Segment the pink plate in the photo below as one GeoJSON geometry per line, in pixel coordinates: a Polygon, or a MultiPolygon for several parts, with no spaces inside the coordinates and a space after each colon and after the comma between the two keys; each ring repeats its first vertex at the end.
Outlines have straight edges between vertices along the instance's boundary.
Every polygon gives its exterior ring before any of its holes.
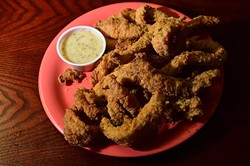
{"type": "MultiPolygon", "coordinates": [[[[70,86],[60,85],[58,82],[57,78],[68,66],[62,61],[61,61],[56,52],[56,42],[61,34],[66,30],[74,26],[85,25],[92,26],[97,20],[101,20],[105,19],[113,14],[120,12],[121,10],[129,7],[135,9],[146,3],[133,2],[129,2],[127,3],[119,3],[101,7],[84,14],[73,21],[64,28],[54,39],[49,46],[44,56],[40,67],[39,76],[39,91],[42,104],[47,115],[55,127],[63,134],[63,120],[65,109],[73,105],[73,95],[78,87],[83,87],[90,88],[90,78],[91,72],[86,73],[87,77],[82,81],[84,82],[78,84],[76,83],[70,86]]],[[[222,94],[223,84],[224,79],[222,78],[208,90],[205,96],[205,109],[206,113],[201,120],[190,122],[183,122],[173,125],[165,126],[160,133],[154,137],[156,141],[149,145],[147,149],[139,150],[120,146],[112,143],[104,146],[103,147],[87,148],[86,149],[97,153],[111,156],[124,157],[134,157],[150,155],[164,151],[173,147],[181,143],[189,138],[199,130],[209,119],[215,110],[222,94]]],[[[177,11],[160,5],[147,3],[149,5],[164,11],[169,15],[174,16],[182,16],[183,14],[177,11]]]]}

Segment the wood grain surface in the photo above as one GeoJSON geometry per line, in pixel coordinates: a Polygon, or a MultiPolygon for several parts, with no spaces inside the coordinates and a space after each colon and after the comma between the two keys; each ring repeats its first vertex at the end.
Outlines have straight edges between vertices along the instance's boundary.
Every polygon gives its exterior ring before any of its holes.
{"type": "Polygon", "coordinates": [[[199,15],[214,15],[221,18],[222,24],[211,31],[212,38],[222,44],[228,50],[228,59],[225,65],[225,85],[222,99],[215,113],[206,126],[193,137],[177,147],[162,153],[150,156],[138,158],[124,158],[110,157],[93,153],[84,149],[70,146],[52,124],[46,115],[40,101],[38,89],[38,77],[40,64],[44,54],[51,41],[63,27],[76,18],[89,11],[105,5],[122,2],[118,0],[19,0],[0,0],[0,7],[0,162],[0,166],[19,165],[82,165],[86,166],[101,165],[131,166],[136,165],[168,165],[172,166],[177,165],[249,165],[250,161],[249,153],[250,145],[250,111],[248,105],[250,101],[250,81],[249,77],[250,65],[250,25],[250,1],[244,0],[220,0],[156,0],[144,1],[164,5],[180,11],[191,17],[199,15]]]}

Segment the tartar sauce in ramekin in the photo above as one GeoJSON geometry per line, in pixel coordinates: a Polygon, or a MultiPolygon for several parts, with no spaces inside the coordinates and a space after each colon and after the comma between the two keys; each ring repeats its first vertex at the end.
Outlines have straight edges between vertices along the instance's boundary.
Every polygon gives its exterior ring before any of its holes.
{"type": "Polygon", "coordinates": [[[104,44],[102,40],[98,35],[91,31],[85,29],[81,29],[75,31],[69,35],[68,36],[63,42],[61,48],[62,55],[69,61],[73,62],[74,63],[80,64],[84,63],[89,62],[98,57],[101,51],[102,53],[103,46],[104,44]]]}

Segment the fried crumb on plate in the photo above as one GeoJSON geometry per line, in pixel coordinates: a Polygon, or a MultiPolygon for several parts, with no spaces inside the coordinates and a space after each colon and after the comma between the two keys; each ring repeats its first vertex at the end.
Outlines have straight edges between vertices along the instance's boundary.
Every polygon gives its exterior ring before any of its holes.
{"type": "Polygon", "coordinates": [[[82,72],[78,71],[74,69],[66,68],[68,69],[65,69],[63,73],[59,75],[58,80],[60,84],[63,84],[70,85],[75,82],[81,83],[80,82],[85,78],[85,74],[82,72]]]}

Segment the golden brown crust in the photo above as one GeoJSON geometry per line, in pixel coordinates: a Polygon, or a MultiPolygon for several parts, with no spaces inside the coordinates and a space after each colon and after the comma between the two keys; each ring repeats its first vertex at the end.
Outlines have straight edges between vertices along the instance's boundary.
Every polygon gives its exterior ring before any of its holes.
{"type": "Polygon", "coordinates": [[[65,117],[64,118],[64,136],[65,138],[71,145],[83,147],[97,145],[101,140],[105,139],[98,125],[92,122],[86,117],[85,116],[83,112],[74,107],[66,109],[65,117]]]}
{"type": "Polygon", "coordinates": [[[100,127],[105,136],[118,144],[125,146],[131,146],[135,147],[140,145],[143,141],[142,142],[142,138],[150,138],[150,136],[155,135],[161,118],[161,114],[164,108],[165,96],[158,93],[155,93],[151,98],[148,103],[144,106],[138,115],[138,116],[132,119],[128,118],[124,119],[124,123],[122,125],[118,126],[114,126],[111,121],[107,118],[103,118],[100,124],[100,127]]]}
{"type": "Polygon", "coordinates": [[[200,66],[204,67],[215,68],[220,66],[224,63],[227,54],[225,49],[218,43],[211,40],[202,40],[198,39],[200,40],[189,40],[188,43],[188,47],[191,51],[184,51],[180,54],[176,56],[168,63],[163,66],[162,69],[166,75],[169,75],[174,76],[182,72],[183,69],[187,66],[196,66],[200,67],[200,66]]]}
{"type": "Polygon", "coordinates": [[[105,97],[107,101],[107,110],[111,119],[114,124],[122,124],[123,122],[124,117],[135,117],[138,113],[140,108],[140,104],[135,95],[132,94],[128,89],[117,82],[115,77],[112,75],[108,75],[97,84],[95,86],[93,89],[96,95],[101,96],[105,96],[105,97]]]}
{"type": "Polygon", "coordinates": [[[74,69],[67,68],[63,73],[58,76],[58,79],[59,83],[69,85],[73,83],[74,82],[81,82],[85,77],[85,75],[81,72],[78,71],[74,69]]]}
{"type": "Polygon", "coordinates": [[[135,38],[139,38],[142,34],[143,32],[141,27],[137,25],[133,22],[135,11],[131,9],[126,9],[118,13],[113,15],[107,19],[106,20],[98,21],[95,23],[94,27],[100,30],[105,36],[115,39],[120,39],[135,38]]]}
{"type": "Polygon", "coordinates": [[[216,42],[202,38],[193,36],[195,32],[198,28],[209,27],[218,24],[219,19],[211,16],[199,16],[193,19],[189,22],[184,22],[185,17],[176,18],[168,16],[158,9],[153,8],[147,5],[144,5],[135,10],[127,8],[105,20],[98,21],[95,26],[103,32],[109,43],[108,50],[92,73],[91,77],[92,89],[79,88],[74,97],[74,106],[66,110],[65,118],[65,126],[64,130],[65,138],[71,144],[79,146],[90,146],[101,139],[107,138],[120,145],[134,147],[146,145],[146,141],[141,139],[142,137],[148,140],[155,137],[160,123],[164,118],[167,123],[175,122],[178,120],[194,120],[195,118],[204,114],[201,92],[206,88],[212,86],[215,80],[221,76],[220,68],[223,64],[226,58],[226,52],[224,48],[216,42]]]}

